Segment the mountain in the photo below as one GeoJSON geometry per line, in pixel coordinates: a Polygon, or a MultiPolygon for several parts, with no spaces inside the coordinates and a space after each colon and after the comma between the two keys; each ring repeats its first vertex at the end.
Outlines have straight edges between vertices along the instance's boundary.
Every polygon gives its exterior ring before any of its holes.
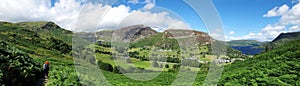
{"type": "Polygon", "coordinates": [[[300,32],[291,32],[289,33],[282,33],[276,37],[273,41],[270,42],[265,44],[265,51],[269,51],[274,49],[275,48],[279,46],[281,46],[285,44],[291,42],[289,41],[293,41],[296,40],[300,38],[300,32]]]}
{"type": "Polygon", "coordinates": [[[159,33],[147,26],[141,25],[132,25],[134,26],[130,26],[122,28],[115,30],[103,30],[96,33],[97,37],[97,39],[106,40],[114,39],[120,41],[126,41],[124,40],[131,41],[136,41],[140,39],[146,38],[155,34],[157,33],[159,33]],[[114,38],[111,38],[112,37],[114,38]]]}
{"type": "Polygon", "coordinates": [[[63,29],[57,25],[52,22],[25,22],[17,23],[1,22],[0,25],[0,40],[4,41],[27,53],[29,53],[33,55],[45,56],[49,56],[52,54],[58,53],[62,53],[62,56],[58,56],[60,57],[64,57],[68,55],[63,55],[70,53],[71,49],[72,36],[72,32],[67,30],[63,29]],[[40,50],[38,51],[35,50],[40,50]]]}
{"type": "Polygon", "coordinates": [[[112,36],[112,34],[115,32],[112,30],[104,30],[96,32],[96,38],[99,40],[108,40],[106,41],[111,40],[112,36]]]}
{"type": "Polygon", "coordinates": [[[251,55],[253,55],[263,52],[265,47],[264,47],[266,43],[265,42],[261,42],[254,40],[233,40],[225,43],[232,48],[233,48],[240,51],[244,54],[251,55]]]}
{"type": "Polygon", "coordinates": [[[171,38],[179,39],[182,38],[192,37],[193,39],[194,40],[195,40],[201,43],[202,44],[209,44],[214,40],[206,33],[202,32],[193,30],[177,29],[170,29],[166,30],[162,33],[166,34],[166,37],[171,38]]]}
{"type": "Polygon", "coordinates": [[[264,44],[262,43],[264,42],[260,42],[255,40],[233,40],[225,43],[227,43],[227,45],[232,46],[254,46],[252,45],[256,46],[264,44]]]}
{"type": "Polygon", "coordinates": [[[167,30],[163,31],[165,32],[155,34],[147,38],[142,39],[135,42],[131,43],[131,47],[138,47],[149,46],[153,46],[160,47],[164,49],[179,49],[179,41],[185,41],[180,43],[186,43],[181,45],[188,45],[205,44],[209,44],[214,40],[206,33],[202,32],[193,30],[175,29],[169,29],[167,30]]]}
{"type": "Polygon", "coordinates": [[[293,40],[300,38],[300,32],[292,32],[288,33],[282,33],[273,40],[272,42],[279,42],[293,40]]]}
{"type": "Polygon", "coordinates": [[[188,44],[195,43],[192,45],[197,44],[209,44],[214,41],[213,40],[207,33],[202,32],[193,30],[177,29],[170,29],[166,30],[163,32],[158,32],[154,30],[150,27],[142,25],[133,25],[135,26],[130,26],[122,28],[115,30],[106,30],[98,31],[96,34],[97,40],[106,41],[117,41],[130,42],[130,47],[138,47],[151,46],[155,46],[163,48],[172,49],[178,49],[179,45],[178,46],[178,41],[183,40],[188,44]]]}
{"type": "Polygon", "coordinates": [[[267,48],[273,48],[284,44],[289,42],[290,41],[300,38],[300,32],[292,32],[288,33],[282,33],[278,36],[272,41],[270,42],[268,46],[270,46],[267,48]]]}
{"type": "Polygon", "coordinates": [[[300,62],[299,64],[300,58],[300,42],[299,37],[298,39],[294,39],[284,43],[284,44],[273,49],[269,51],[256,55],[252,58],[246,59],[248,60],[233,63],[224,67],[224,71],[220,81],[218,85],[272,85],[270,86],[279,85],[283,85],[287,86],[290,85],[295,86],[300,85],[300,77],[299,79],[300,73],[299,72],[300,66],[300,62]]]}
{"type": "Polygon", "coordinates": [[[46,85],[56,85],[64,83],[71,83],[71,81],[73,85],[80,82],[76,82],[76,78],[65,78],[60,82],[54,81],[63,75],[70,77],[77,77],[75,72],[71,54],[72,44],[73,32],[62,28],[52,22],[43,21],[41,22],[24,22],[16,23],[4,22],[0,22],[0,64],[1,62],[0,69],[0,85],[17,86],[44,86],[43,83],[49,83],[46,85]],[[44,60],[48,60],[51,64],[50,69],[50,76],[49,80],[46,80],[43,75],[42,67],[44,60]]]}

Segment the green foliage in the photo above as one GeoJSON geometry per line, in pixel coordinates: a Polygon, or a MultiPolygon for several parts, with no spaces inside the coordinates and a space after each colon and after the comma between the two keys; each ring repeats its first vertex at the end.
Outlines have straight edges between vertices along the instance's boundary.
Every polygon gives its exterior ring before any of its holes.
{"type": "MultiPolygon", "coordinates": [[[[66,85],[77,86],[81,86],[82,83],[80,83],[79,78],[75,70],[73,61],[71,60],[65,59],[49,58],[46,60],[48,60],[50,64],[50,68],[48,82],[47,81],[46,85],[51,86],[59,86],[66,85]]],[[[37,61],[42,62],[45,60],[44,58],[38,58],[37,61]]]]}
{"type": "Polygon", "coordinates": [[[173,50],[179,49],[179,46],[177,40],[172,38],[165,38],[164,34],[163,33],[159,33],[150,37],[139,40],[136,42],[130,44],[129,47],[131,48],[135,48],[147,46],[154,46],[159,47],[163,49],[175,49],[173,50]]]}
{"type": "Polygon", "coordinates": [[[111,64],[100,62],[102,61],[98,61],[98,65],[100,69],[112,72],[113,70],[113,66],[111,64]]]}
{"type": "Polygon", "coordinates": [[[72,47],[63,41],[52,37],[49,39],[47,40],[50,40],[50,45],[49,43],[48,49],[54,49],[63,53],[64,54],[65,54],[69,53],[72,49],[72,47]]]}
{"type": "Polygon", "coordinates": [[[7,44],[6,42],[0,41],[0,80],[0,84],[5,85],[19,86],[28,85],[35,85],[42,76],[41,66],[36,63],[33,59],[26,54],[25,54],[21,51],[7,44]]]}
{"type": "Polygon", "coordinates": [[[167,62],[174,63],[180,63],[180,62],[179,58],[177,58],[167,57],[167,62]]]}
{"type": "Polygon", "coordinates": [[[166,63],[165,68],[169,68],[169,64],[167,64],[166,63]]]}
{"type": "MultiPolygon", "coordinates": [[[[85,74],[76,72],[74,67],[75,65],[70,58],[60,58],[63,57],[71,57],[69,53],[71,50],[71,42],[72,32],[61,29],[53,24],[48,22],[30,23],[20,23],[16,24],[12,23],[1,23],[0,24],[0,41],[0,54],[0,85],[35,85],[43,76],[41,73],[42,65],[46,58],[41,57],[49,57],[47,59],[50,63],[50,70],[47,85],[51,86],[72,85],[78,86],[85,85],[96,85],[107,84],[98,78],[100,77],[89,76],[85,74]]],[[[299,61],[300,53],[300,41],[287,42],[282,46],[276,46],[268,51],[243,61],[236,62],[225,66],[223,74],[218,85],[229,85],[233,86],[240,85],[291,85],[296,86],[300,85],[299,71],[300,67],[299,61]]],[[[182,64],[177,56],[172,54],[167,59],[168,64],[164,66],[168,69],[152,80],[146,81],[139,81],[131,79],[121,74],[122,71],[127,74],[137,74],[134,76],[147,77],[144,75],[152,75],[154,71],[145,69],[144,67],[134,67],[130,66],[125,68],[118,66],[113,67],[114,64],[105,61],[101,62],[101,61],[96,64],[100,69],[104,70],[102,72],[110,84],[120,86],[139,86],[144,85],[154,86],[169,85],[176,79],[178,71],[181,69],[180,66],[197,64],[192,61],[183,61],[182,64]]],[[[139,61],[144,62],[149,60],[148,54],[143,53],[151,51],[143,46],[156,46],[166,50],[170,49],[175,50],[179,49],[177,41],[171,38],[164,38],[164,34],[160,33],[153,36],[130,44],[130,48],[146,48],[141,50],[139,50],[144,52],[129,52],[129,56],[139,59],[139,61]]],[[[87,54],[94,52],[85,46],[79,46],[74,51],[73,56],[82,59],[88,63],[95,64],[96,59],[92,56],[87,54]],[[84,53],[88,53],[86,54],[82,55],[84,53]]],[[[101,55],[98,61],[107,58],[110,60],[112,50],[110,50],[111,44],[108,42],[101,42],[96,42],[97,46],[95,51],[101,55]]],[[[200,64],[200,70],[193,85],[198,86],[204,84],[210,64],[200,64]]],[[[229,50],[231,57],[235,57],[233,53],[239,53],[234,50],[229,50]]],[[[127,52],[121,47],[119,52],[127,52]]],[[[218,81],[214,79],[211,83],[215,83],[218,81]]],[[[155,67],[161,66],[156,62],[155,67]]],[[[175,51],[179,54],[184,51],[175,51]]],[[[210,50],[212,46],[208,46],[207,49],[210,50]]],[[[197,68],[199,65],[195,65],[197,68]]]]}
{"type": "Polygon", "coordinates": [[[228,84],[235,85],[292,85],[296,86],[299,85],[300,78],[297,76],[300,76],[299,70],[300,66],[299,61],[300,63],[300,43],[299,45],[300,40],[290,42],[267,52],[257,55],[256,56],[245,61],[236,62],[230,65],[226,66],[225,66],[223,75],[219,83],[221,85],[230,85],[228,84]]]}

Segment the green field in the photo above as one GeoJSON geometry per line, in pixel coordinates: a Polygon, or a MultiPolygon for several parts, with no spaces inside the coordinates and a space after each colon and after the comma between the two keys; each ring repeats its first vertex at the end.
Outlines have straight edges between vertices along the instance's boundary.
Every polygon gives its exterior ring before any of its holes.
{"type": "Polygon", "coordinates": [[[240,52],[228,49],[227,56],[223,55],[212,55],[210,51],[210,45],[198,45],[198,47],[192,47],[188,48],[178,47],[173,38],[162,39],[163,34],[159,33],[149,38],[144,39],[144,41],[137,41],[132,43],[125,52],[121,53],[108,42],[100,42],[92,43],[86,38],[81,38],[69,31],[65,30],[50,22],[38,22],[14,23],[0,22],[0,85],[9,86],[31,86],[36,85],[59,86],[71,85],[78,86],[86,85],[91,86],[97,85],[102,86],[112,85],[115,86],[147,86],[184,85],[190,84],[195,86],[210,85],[242,86],[246,85],[263,86],[300,86],[300,62],[300,39],[295,39],[281,45],[275,45],[267,51],[260,54],[256,55],[251,58],[241,56],[240,52]],[[222,59],[243,58],[244,60],[238,60],[234,62],[226,63],[223,71],[219,67],[224,64],[212,65],[209,64],[218,57],[225,57],[222,59]],[[50,63],[50,69],[49,78],[45,79],[43,75],[42,66],[47,59],[50,63]],[[207,79],[213,78],[211,81],[205,82],[209,72],[213,75],[207,79]],[[198,60],[207,62],[201,63],[194,60],[185,60],[194,57],[198,60]],[[165,42],[174,44],[166,46],[157,46],[165,42]],[[222,72],[221,78],[217,79],[218,76],[213,73],[222,72]],[[74,40],[70,41],[73,35],[75,35],[74,40]],[[150,40],[154,40],[154,42],[147,43],[150,40]],[[160,43],[159,40],[166,40],[160,43]],[[208,70],[218,70],[212,72],[208,70]],[[134,79],[129,77],[135,77],[134,79]]]}

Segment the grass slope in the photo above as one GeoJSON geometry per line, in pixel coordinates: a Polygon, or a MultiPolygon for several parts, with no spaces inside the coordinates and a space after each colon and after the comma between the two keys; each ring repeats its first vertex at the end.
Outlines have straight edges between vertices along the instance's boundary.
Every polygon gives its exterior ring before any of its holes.
{"type": "Polygon", "coordinates": [[[262,85],[291,85],[295,86],[300,85],[300,62],[300,43],[299,45],[300,40],[296,40],[298,41],[293,41],[283,45],[268,52],[265,52],[247,60],[242,62],[237,62],[232,64],[225,67],[223,75],[221,80],[219,84],[222,85],[255,85],[253,86],[262,85]]]}

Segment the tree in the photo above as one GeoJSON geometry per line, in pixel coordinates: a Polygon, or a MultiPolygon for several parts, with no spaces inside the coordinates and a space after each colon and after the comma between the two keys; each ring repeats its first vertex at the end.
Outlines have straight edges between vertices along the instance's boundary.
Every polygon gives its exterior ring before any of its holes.
{"type": "Polygon", "coordinates": [[[178,64],[174,64],[173,67],[173,69],[179,69],[180,67],[180,65],[178,64]]]}
{"type": "Polygon", "coordinates": [[[166,63],[165,68],[169,68],[169,64],[167,64],[166,63]]]}
{"type": "Polygon", "coordinates": [[[100,62],[102,61],[98,61],[98,65],[100,69],[112,72],[113,70],[113,66],[111,64],[100,62]]]}

